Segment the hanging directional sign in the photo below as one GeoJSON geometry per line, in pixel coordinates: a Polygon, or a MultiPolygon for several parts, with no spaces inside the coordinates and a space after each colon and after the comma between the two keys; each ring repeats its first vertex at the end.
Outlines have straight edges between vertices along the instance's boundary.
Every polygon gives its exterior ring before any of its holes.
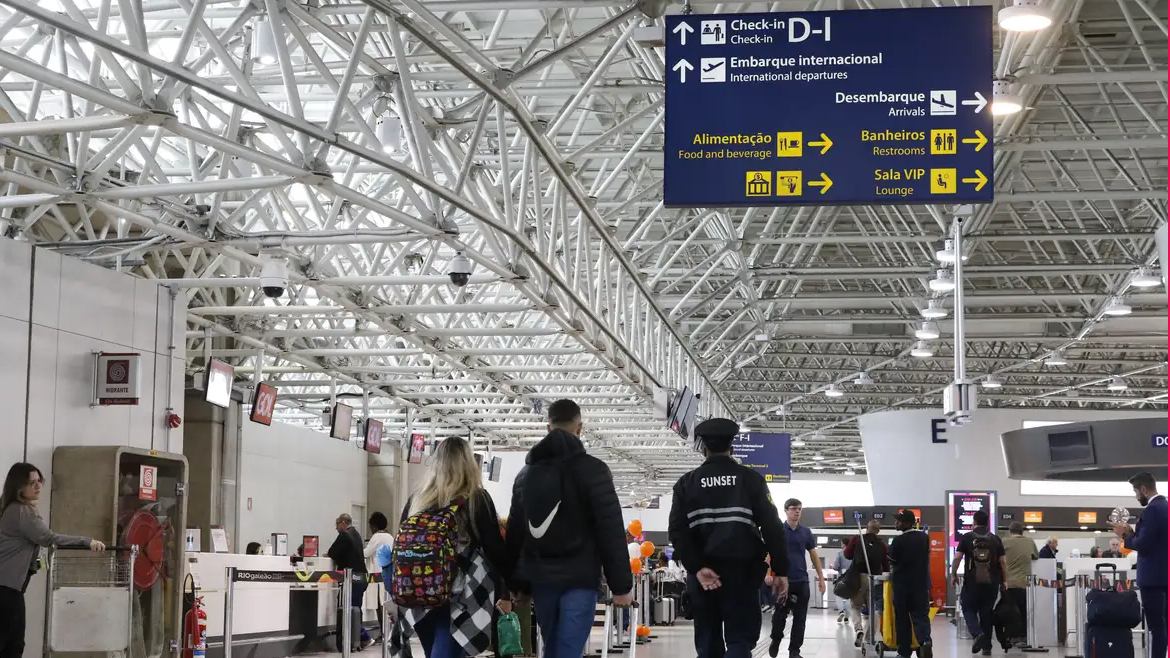
{"type": "Polygon", "coordinates": [[[752,14],[667,16],[664,202],[670,207],[694,207],[991,202],[993,195],[993,121],[990,105],[993,78],[992,15],[990,6],[752,14]]]}

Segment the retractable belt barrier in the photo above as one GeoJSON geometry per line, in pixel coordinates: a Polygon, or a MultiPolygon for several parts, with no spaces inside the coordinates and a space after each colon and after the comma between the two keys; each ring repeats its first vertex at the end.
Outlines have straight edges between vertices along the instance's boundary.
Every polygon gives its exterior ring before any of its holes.
{"type": "MultiPolygon", "coordinates": [[[[352,597],[352,588],[355,575],[351,569],[340,571],[270,571],[244,570],[229,566],[226,570],[226,580],[223,628],[223,642],[224,658],[232,658],[233,646],[239,646],[302,639],[304,635],[278,638],[268,638],[261,640],[233,641],[233,616],[236,585],[240,583],[338,584],[341,586],[341,617],[342,657],[350,658],[352,637],[353,608],[349,603],[352,597]]],[[[365,578],[367,583],[382,583],[381,573],[356,575],[365,578]]]]}
{"type": "Polygon", "coordinates": [[[1137,581],[1133,579],[1116,580],[1084,574],[1065,579],[1044,579],[1029,575],[1029,584],[1041,588],[1052,589],[1076,587],[1082,586],[1094,589],[1115,591],[1119,592],[1137,590],[1137,581]]]}

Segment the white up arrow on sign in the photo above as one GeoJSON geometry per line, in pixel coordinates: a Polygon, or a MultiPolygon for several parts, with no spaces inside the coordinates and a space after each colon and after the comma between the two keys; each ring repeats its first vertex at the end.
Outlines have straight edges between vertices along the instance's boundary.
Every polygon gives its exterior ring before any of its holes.
{"type": "Polygon", "coordinates": [[[687,60],[683,59],[677,62],[671,69],[680,73],[680,82],[685,83],[687,72],[693,70],[693,67],[687,60]]]}
{"type": "Polygon", "coordinates": [[[672,31],[674,33],[679,34],[681,45],[686,45],[687,37],[687,33],[690,33],[694,31],[690,25],[684,22],[680,22],[672,31]]]}

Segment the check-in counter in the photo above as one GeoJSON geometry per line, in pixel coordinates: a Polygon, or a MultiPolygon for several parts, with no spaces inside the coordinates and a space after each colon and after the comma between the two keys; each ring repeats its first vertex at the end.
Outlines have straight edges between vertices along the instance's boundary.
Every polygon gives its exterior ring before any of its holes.
{"type": "MultiPolygon", "coordinates": [[[[232,623],[233,653],[251,658],[284,657],[311,651],[335,651],[335,639],[329,636],[336,631],[338,612],[337,598],[341,585],[328,575],[332,570],[332,562],[324,558],[310,558],[294,567],[287,556],[198,553],[187,553],[186,574],[192,575],[203,599],[203,608],[207,615],[208,658],[219,658],[223,656],[224,616],[228,567],[250,574],[247,579],[238,579],[235,585],[232,623]]],[[[378,613],[370,607],[368,596],[361,612],[367,626],[375,625],[378,613]]]]}

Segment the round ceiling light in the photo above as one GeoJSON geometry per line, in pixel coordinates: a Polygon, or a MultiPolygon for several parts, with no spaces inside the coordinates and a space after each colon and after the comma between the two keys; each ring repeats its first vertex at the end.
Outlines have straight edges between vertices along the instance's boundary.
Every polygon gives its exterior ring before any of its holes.
{"type": "Polygon", "coordinates": [[[1150,288],[1162,285],[1162,281],[1161,277],[1151,272],[1151,269],[1142,267],[1135,271],[1130,282],[1133,287],[1140,288],[1150,288]]]}
{"type": "Polygon", "coordinates": [[[831,384],[824,390],[825,397],[835,398],[843,397],[844,393],[836,384],[831,384]]]}
{"type": "Polygon", "coordinates": [[[1033,32],[1049,28],[1053,23],[1053,16],[1047,8],[1040,6],[1037,0],[1015,0],[1011,6],[1000,9],[997,16],[998,26],[1006,31],[1017,32],[1033,32]]]}
{"type": "Polygon", "coordinates": [[[921,311],[921,316],[926,319],[931,320],[941,319],[947,317],[948,313],[946,309],[942,308],[938,300],[932,299],[928,301],[928,306],[921,311]]]}
{"type": "Polygon", "coordinates": [[[1127,390],[1128,386],[1124,379],[1118,375],[1111,378],[1106,390],[1118,392],[1127,390]]]}
{"type": "Polygon", "coordinates": [[[1068,362],[1064,355],[1063,350],[1056,350],[1046,359],[1045,363],[1047,366],[1058,367],[1068,365],[1068,362]]]}
{"type": "Polygon", "coordinates": [[[1132,314],[1132,307],[1125,303],[1121,297],[1112,297],[1102,312],[1107,316],[1118,317],[1132,314]]]}
{"type": "Polygon", "coordinates": [[[936,278],[929,280],[929,286],[932,291],[939,292],[946,292],[954,290],[956,286],[955,281],[948,269],[939,269],[936,273],[936,278]]]}
{"type": "Polygon", "coordinates": [[[932,347],[925,341],[920,341],[910,350],[910,355],[916,358],[931,358],[934,354],[932,347]]]}
{"type": "Polygon", "coordinates": [[[982,387],[990,389],[999,389],[1002,385],[1000,381],[992,375],[988,375],[982,383],[982,387]]]}
{"type": "Polygon", "coordinates": [[[1023,101],[1018,95],[1011,93],[1009,82],[1002,80],[996,80],[993,84],[993,100],[991,109],[993,115],[1000,116],[1005,116],[1019,113],[1023,108],[1023,101]]]}
{"type": "Polygon", "coordinates": [[[923,340],[931,340],[939,338],[941,334],[937,323],[929,321],[925,321],[915,333],[916,338],[923,340]]]}

